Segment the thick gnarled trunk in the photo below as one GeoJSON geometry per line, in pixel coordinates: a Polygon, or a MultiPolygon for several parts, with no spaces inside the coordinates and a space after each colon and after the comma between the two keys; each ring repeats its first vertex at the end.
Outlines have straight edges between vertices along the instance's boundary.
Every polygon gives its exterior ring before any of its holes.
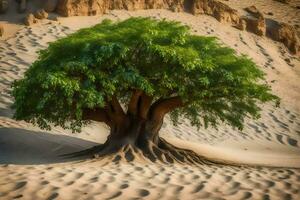
{"type": "Polygon", "coordinates": [[[158,136],[163,123],[164,116],[169,112],[184,105],[180,98],[176,96],[163,99],[159,99],[152,104],[153,98],[147,95],[143,92],[139,90],[135,90],[132,94],[131,98],[128,104],[127,112],[125,112],[116,97],[114,96],[106,103],[106,107],[97,109],[88,109],[84,111],[83,117],[88,120],[93,120],[106,123],[110,128],[110,134],[105,143],[87,150],[71,154],[73,156],[80,156],[93,155],[97,157],[102,157],[108,155],[113,155],[114,157],[113,161],[117,162],[121,159],[120,152],[125,155],[125,158],[128,162],[134,160],[137,155],[142,155],[153,162],[160,161],[166,163],[172,163],[177,162],[182,163],[187,162],[193,164],[202,163],[206,160],[192,151],[178,148],[170,144],[158,136]]]}
{"type": "Polygon", "coordinates": [[[163,139],[159,137],[159,131],[162,125],[163,121],[155,121],[142,119],[138,118],[138,119],[128,115],[126,122],[121,124],[118,126],[111,127],[111,131],[106,142],[102,145],[96,146],[90,149],[72,154],[72,156],[91,156],[99,158],[99,157],[110,156],[112,162],[119,162],[123,158],[129,162],[134,161],[136,157],[143,155],[143,159],[149,160],[152,162],[172,163],[207,164],[211,163],[204,158],[189,150],[177,148],[163,139]]]}
{"type": "Polygon", "coordinates": [[[126,145],[130,145],[135,146],[139,148],[142,148],[145,144],[150,142],[156,145],[158,145],[158,134],[160,129],[162,125],[162,120],[161,122],[157,122],[140,118],[132,117],[134,116],[126,116],[126,120],[122,123],[111,127],[110,135],[109,135],[107,140],[105,144],[108,146],[115,147],[113,148],[118,148],[122,147],[126,145]]]}

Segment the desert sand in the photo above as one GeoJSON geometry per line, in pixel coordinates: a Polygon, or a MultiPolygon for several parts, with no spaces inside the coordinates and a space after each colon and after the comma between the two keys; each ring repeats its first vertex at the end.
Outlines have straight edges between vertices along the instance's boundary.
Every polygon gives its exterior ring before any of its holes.
{"type": "Polygon", "coordinates": [[[240,31],[227,25],[221,24],[213,18],[208,16],[195,16],[185,13],[174,13],[164,10],[148,10],[146,11],[112,11],[102,16],[60,18],[56,21],[43,20],[38,24],[28,27],[19,26],[17,33],[0,41],[0,199],[173,199],[300,199],[300,59],[290,54],[282,44],[244,31],[240,31]],[[280,108],[275,108],[271,105],[264,105],[261,119],[254,121],[247,119],[244,131],[235,130],[225,125],[216,130],[212,129],[197,129],[190,126],[184,118],[179,126],[175,128],[167,118],[160,135],[173,144],[190,149],[206,157],[226,164],[217,164],[194,166],[176,164],[168,165],[160,163],[152,163],[146,160],[137,160],[129,163],[125,161],[117,162],[111,162],[111,158],[75,161],[65,160],[59,155],[85,149],[104,142],[108,133],[108,128],[100,123],[92,123],[81,132],[76,134],[54,127],[52,131],[44,131],[24,122],[12,120],[13,111],[9,108],[13,100],[10,95],[10,86],[13,81],[20,78],[33,61],[37,58],[37,51],[46,48],[48,43],[71,33],[83,27],[89,27],[98,23],[107,18],[114,20],[121,20],[133,16],[150,16],[159,19],[175,20],[180,21],[192,27],[191,31],[195,34],[217,36],[223,44],[233,48],[240,54],[246,54],[258,64],[266,74],[267,81],[272,87],[274,93],[282,99],[280,108]]]}

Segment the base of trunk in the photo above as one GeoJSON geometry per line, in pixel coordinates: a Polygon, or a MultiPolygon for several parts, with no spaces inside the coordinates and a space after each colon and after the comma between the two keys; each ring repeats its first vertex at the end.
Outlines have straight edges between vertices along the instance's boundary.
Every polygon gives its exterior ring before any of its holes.
{"type": "Polygon", "coordinates": [[[109,158],[113,162],[119,162],[123,160],[129,162],[136,160],[147,160],[153,162],[159,162],[167,164],[177,163],[200,164],[212,164],[212,162],[190,150],[178,148],[159,137],[157,145],[151,141],[144,141],[138,144],[114,142],[113,143],[109,142],[94,147],[86,150],[70,154],[63,156],[72,157],[99,158],[109,158]]]}

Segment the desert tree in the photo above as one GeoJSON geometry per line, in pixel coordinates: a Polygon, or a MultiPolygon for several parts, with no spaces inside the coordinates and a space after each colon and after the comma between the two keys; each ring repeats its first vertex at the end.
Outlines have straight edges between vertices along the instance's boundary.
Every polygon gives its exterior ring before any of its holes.
{"type": "Polygon", "coordinates": [[[15,119],[30,122],[44,129],[49,129],[53,126],[58,126],[75,131],[80,131],[82,127],[92,120],[105,123],[111,130],[106,142],[85,152],[102,156],[126,149],[126,157],[132,160],[132,151],[140,151],[146,157],[153,161],[157,159],[167,162],[198,162],[202,159],[192,152],[175,147],[159,137],[159,132],[162,126],[164,118],[168,113],[175,126],[182,117],[190,120],[191,124],[199,128],[211,126],[217,128],[220,123],[225,123],[239,129],[243,129],[243,122],[246,117],[258,118],[260,109],[259,105],[269,101],[277,102],[278,98],[272,93],[264,78],[264,74],[252,60],[243,55],[238,57],[234,50],[223,45],[215,38],[190,34],[189,27],[173,21],[157,20],[149,18],[130,18],[124,21],[116,22],[105,20],[96,26],[84,29],[49,44],[48,48],[39,52],[39,57],[26,72],[24,78],[15,82],[13,88],[15,119]]]}

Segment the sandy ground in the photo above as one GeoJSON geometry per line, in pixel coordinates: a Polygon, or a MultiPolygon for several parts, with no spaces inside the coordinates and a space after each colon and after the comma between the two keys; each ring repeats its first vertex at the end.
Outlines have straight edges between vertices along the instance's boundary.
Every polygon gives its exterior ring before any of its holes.
{"type": "Polygon", "coordinates": [[[31,27],[22,27],[15,36],[0,41],[0,199],[173,199],[300,199],[300,84],[300,59],[290,55],[282,44],[255,35],[247,32],[242,32],[226,25],[222,25],[213,18],[208,16],[193,16],[189,14],[177,13],[162,10],[133,11],[113,11],[103,16],[60,18],[59,22],[45,20],[38,24],[31,27]],[[56,163],[63,161],[59,155],[84,149],[105,141],[108,130],[105,126],[99,123],[94,123],[83,129],[82,133],[74,134],[56,127],[50,132],[46,132],[24,122],[17,122],[11,119],[13,111],[9,107],[13,101],[10,95],[10,85],[16,79],[21,78],[23,73],[37,57],[36,51],[47,47],[48,43],[73,32],[80,28],[91,26],[98,23],[105,18],[116,20],[124,19],[132,16],[151,16],[159,19],[178,20],[191,26],[194,34],[217,36],[225,44],[235,49],[238,53],[248,55],[264,70],[275,94],[279,95],[282,99],[282,106],[276,109],[269,105],[263,106],[262,118],[255,122],[247,119],[244,131],[238,131],[226,126],[217,129],[198,130],[190,126],[184,119],[179,127],[175,127],[166,119],[160,135],[178,146],[189,148],[202,155],[215,160],[251,166],[209,165],[198,166],[170,165],[140,161],[129,163],[124,162],[112,163],[107,159],[102,160],[98,159],[63,163],[56,163]]]}

